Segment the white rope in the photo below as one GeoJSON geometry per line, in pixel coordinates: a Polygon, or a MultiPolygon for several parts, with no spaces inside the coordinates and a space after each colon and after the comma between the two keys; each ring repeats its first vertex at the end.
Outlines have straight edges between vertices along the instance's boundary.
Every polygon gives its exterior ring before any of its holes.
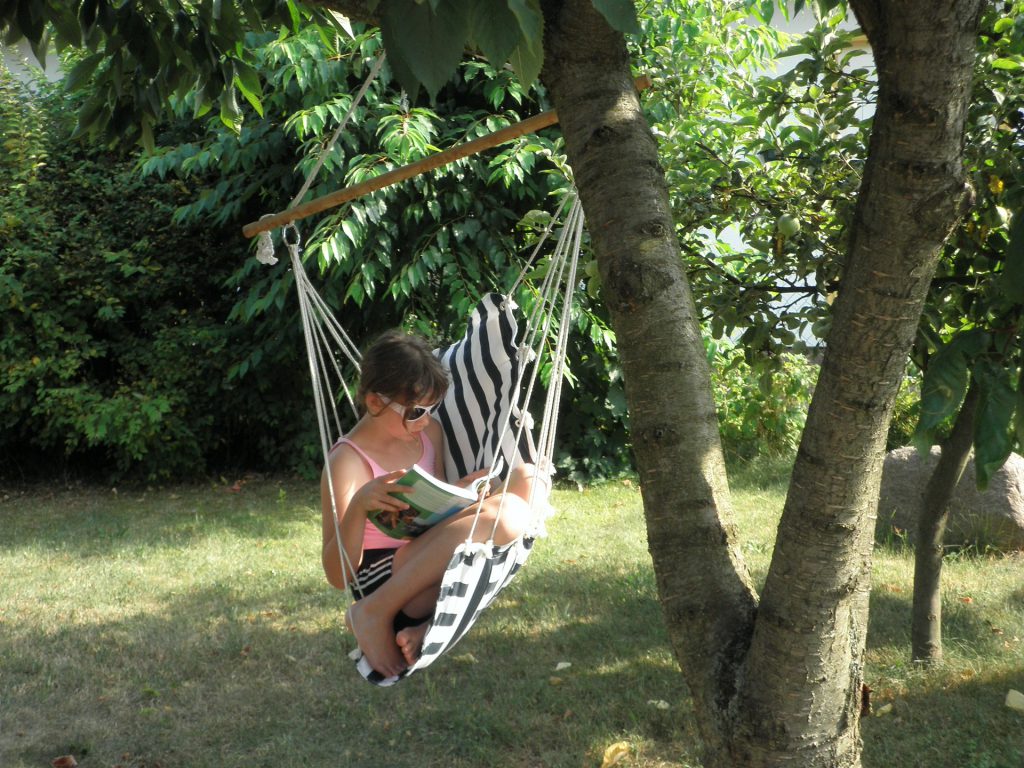
{"type": "Polygon", "coordinates": [[[370,85],[380,71],[385,59],[383,47],[379,52],[371,68],[370,72],[357,93],[345,115],[326,146],[320,154],[316,164],[309,174],[302,188],[289,205],[288,210],[300,203],[308,191],[327,158],[331,152],[353,114],[357,106],[362,100],[370,85]]]}
{"type": "Polygon", "coordinates": [[[287,243],[295,276],[304,338],[311,377],[311,382],[321,444],[325,475],[330,497],[331,515],[343,579],[343,588],[348,589],[351,582],[362,593],[356,581],[356,569],[343,546],[330,460],[329,429],[327,421],[327,398],[324,392],[322,372],[324,368],[316,340],[319,334],[314,330],[319,324],[309,296],[317,294],[308,281],[303,280],[305,273],[301,261],[299,238],[296,233],[295,241],[287,243]]]}
{"type": "Polygon", "coordinates": [[[514,295],[519,286],[524,280],[529,271],[534,268],[534,262],[537,256],[553,229],[554,225],[559,219],[568,201],[575,196],[571,193],[564,196],[556,212],[549,220],[539,239],[520,273],[508,292],[509,295],[514,295]]]}
{"type": "MultiPolygon", "coordinates": [[[[550,377],[538,440],[537,473],[548,473],[553,464],[554,442],[572,311],[572,304],[584,219],[579,200],[575,198],[565,221],[529,319],[523,332],[514,392],[522,393],[509,409],[496,445],[502,446],[511,428],[512,413],[518,408],[519,416],[513,444],[519,445],[527,425],[528,408],[537,384],[543,348],[550,338],[557,300],[561,293],[562,309],[551,357],[550,377]],[[528,384],[524,385],[529,370],[528,384]]],[[[331,372],[344,392],[354,414],[359,414],[347,382],[332,349],[338,349],[358,371],[359,351],[310,281],[301,261],[301,242],[297,230],[291,226],[286,230],[286,240],[295,277],[327,482],[331,503],[331,514],[345,589],[351,585],[361,594],[356,581],[356,569],[343,546],[333,480],[330,469],[330,421],[335,428],[334,434],[343,434],[331,372]]],[[[507,494],[510,474],[506,474],[501,497],[487,546],[492,546],[507,494]]],[[[543,519],[537,512],[535,482],[527,503],[534,514],[533,529],[542,529],[543,519]]],[[[479,504],[466,543],[471,544],[480,513],[479,504]]],[[[502,455],[498,450],[489,470],[494,470],[502,455]]]]}
{"type": "MultiPolygon", "coordinates": [[[[523,335],[517,380],[513,391],[523,393],[521,400],[513,404],[519,406],[520,415],[513,444],[519,444],[526,426],[528,410],[539,373],[542,348],[549,338],[555,303],[560,289],[563,303],[557,338],[551,354],[552,364],[538,441],[536,473],[549,476],[553,466],[554,444],[565,365],[577,266],[582,238],[584,218],[579,199],[575,196],[553,254],[540,293],[523,335]],[[523,380],[529,361],[531,357],[534,365],[524,394],[523,380]],[[540,329],[536,322],[539,312],[544,321],[540,329]]],[[[534,481],[527,502],[533,517],[531,525],[535,532],[542,531],[545,514],[540,514],[536,499],[537,485],[534,481]]],[[[492,542],[499,525],[510,479],[510,473],[505,480],[490,536],[492,542]]],[[[502,445],[509,430],[514,408],[510,408],[497,444],[502,445]]],[[[480,512],[479,506],[466,543],[471,543],[480,512]]]]}
{"type": "MultiPolygon", "coordinates": [[[[327,158],[333,151],[334,147],[365,95],[371,84],[378,74],[385,58],[383,49],[381,49],[361,87],[357,92],[344,116],[328,142],[320,152],[316,163],[307,176],[301,189],[285,210],[290,210],[300,203],[307,193],[327,158]]],[[[266,231],[259,234],[257,245],[257,258],[262,264],[271,265],[277,264],[271,231],[266,231]]],[[[262,219],[275,214],[265,214],[262,219]]]]}

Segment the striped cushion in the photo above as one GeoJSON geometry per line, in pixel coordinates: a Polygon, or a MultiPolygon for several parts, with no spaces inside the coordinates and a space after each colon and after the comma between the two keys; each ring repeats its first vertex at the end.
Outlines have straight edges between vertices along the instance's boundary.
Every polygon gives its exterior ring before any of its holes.
{"type": "MultiPolygon", "coordinates": [[[[473,311],[463,339],[436,353],[451,373],[452,384],[436,415],[445,433],[445,471],[448,478],[460,478],[476,470],[489,467],[499,450],[506,470],[523,462],[536,462],[528,412],[521,439],[516,443],[517,421],[523,416],[514,402],[517,372],[517,327],[512,300],[499,294],[487,294],[473,311]],[[511,424],[508,430],[504,427],[511,413],[511,424]]],[[[533,540],[525,537],[501,548],[465,543],[455,551],[443,578],[440,596],[418,662],[397,677],[386,678],[373,670],[358,649],[353,653],[360,675],[378,686],[390,686],[414,672],[428,666],[461,639],[483,611],[518,571],[532,548],[533,540]]]]}
{"type": "Polygon", "coordinates": [[[444,431],[446,452],[445,471],[448,478],[460,478],[478,469],[489,468],[496,454],[500,451],[506,470],[525,461],[532,462],[536,459],[528,422],[518,446],[515,439],[517,420],[522,417],[513,392],[517,375],[517,327],[514,311],[517,307],[511,299],[499,294],[489,294],[483,297],[471,315],[466,333],[462,339],[436,353],[451,374],[452,384],[436,415],[444,431]],[[511,411],[511,427],[504,430],[511,411]]]}

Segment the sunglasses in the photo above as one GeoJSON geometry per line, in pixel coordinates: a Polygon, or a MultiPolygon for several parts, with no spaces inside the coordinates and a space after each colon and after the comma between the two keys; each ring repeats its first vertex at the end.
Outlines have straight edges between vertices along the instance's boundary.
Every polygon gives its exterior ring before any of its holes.
{"type": "Polygon", "coordinates": [[[417,421],[427,416],[435,411],[441,403],[439,402],[429,406],[415,405],[403,405],[378,394],[384,402],[387,407],[401,415],[405,421],[417,421]]]}

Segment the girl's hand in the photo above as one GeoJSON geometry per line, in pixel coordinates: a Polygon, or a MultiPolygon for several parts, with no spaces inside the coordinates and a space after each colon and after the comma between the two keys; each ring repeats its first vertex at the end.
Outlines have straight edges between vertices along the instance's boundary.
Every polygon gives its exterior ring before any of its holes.
{"type": "MultiPolygon", "coordinates": [[[[456,486],[464,488],[469,488],[477,479],[484,477],[488,474],[489,470],[485,469],[482,469],[465,476],[455,483],[456,486]]],[[[485,495],[489,495],[490,491],[489,486],[485,495]]]]}
{"type": "Polygon", "coordinates": [[[353,496],[348,507],[359,509],[365,514],[379,510],[388,515],[396,516],[410,508],[408,504],[392,495],[396,493],[408,493],[415,490],[410,486],[398,484],[398,480],[406,474],[406,470],[398,470],[368,481],[353,496]]]}

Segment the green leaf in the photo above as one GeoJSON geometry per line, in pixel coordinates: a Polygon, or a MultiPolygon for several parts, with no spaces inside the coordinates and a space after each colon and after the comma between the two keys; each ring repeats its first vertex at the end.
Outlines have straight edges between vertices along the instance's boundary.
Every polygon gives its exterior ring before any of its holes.
{"type": "Polygon", "coordinates": [[[539,0],[509,0],[508,6],[517,19],[522,36],[526,45],[534,49],[543,49],[543,15],[540,9],[539,0]]]}
{"type": "Polygon", "coordinates": [[[1015,71],[1020,69],[1024,69],[1024,63],[1016,59],[1006,58],[1000,58],[992,61],[992,68],[998,70],[1015,71]]]}
{"type": "Polygon", "coordinates": [[[506,3],[495,3],[490,0],[476,0],[472,5],[469,12],[470,39],[473,40],[494,67],[499,68],[504,64],[520,41],[521,35],[517,19],[506,3]]]}
{"type": "Polygon", "coordinates": [[[237,134],[240,130],[241,125],[243,120],[237,99],[237,91],[233,85],[228,85],[221,94],[220,101],[221,108],[220,115],[221,120],[228,129],[237,134]]]}
{"type": "Polygon", "coordinates": [[[79,10],[79,21],[81,26],[83,39],[88,37],[92,30],[96,22],[98,11],[99,0],[83,0],[79,10]]]}
{"type": "Polygon", "coordinates": [[[287,5],[292,24],[292,32],[297,34],[299,31],[301,23],[301,17],[300,12],[294,0],[288,0],[287,5]]]}
{"type": "Polygon", "coordinates": [[[536,50],[526,44],[525,39],[516,48],[510,57],[509,61],[523,87],[528,88],[533,84],[539,75],[543,64],[543,51],[541,46],[536,50]]]}
{"type": "Polygon", "coordinates": [[[1003,465],[1010,454],[1013,444],[1010,427],[1017,403],[1017,395],[1012,386],[1009,370],[986,362],[975,367],[974,375],[979,387],[978,411],[976,415],[974,440],[975,464],[978,486],[982,490],[986,488],[991,475],[1003,465]]]}
{"type": "Polygon", "coordinates": [[[233,63],[234,69],[234,75],[233,82],[260,117],[264,115],[262,103],[262,85],[258,72],[245,62],[236,59],[233,63]]]}
{"type": "Polygon", "coordinates": [[[1005,296],[1016,303],[1024,303],[1024,208],[1014,214],[1009,231],[1009,241],[1006,248],[1006,255],[1003,272],[1000,278],[999,286],[1005,296]]]}
{"type": "Polygon", "coordinates": [[[152,154],[155,150],[155,141],[152,129],[151,119],[145,116],[141,121],[141,142],[147,154],[152,154]]]}
{"type": "Polygon", "coordinates": [[[453,0],[441,0],[435,13],[427,3],[420,4],[411,0],[391,0],[381,7],[381,31],[395,73],[408,91],[414,94],[419,84],[423,85],[431,99],[450,78],[461,59],[469,34],[468,8],[453,0]]]}
{"type": "Polygon", "coordinates": [[[931,359],[923,376],[919,422],[912,438],[913,445],[921,452],[927,452],[934,441],[935,430],[943,421],[953,414],[960,405],[965,395],[968,383],[968,370],[967,361],[962,351],[953,344],[949,344],[938,351],[931,359]]]}
{"type": "Polygon", "coordinates": [[[100,62],[105,58],[106,54],[101,52],[93,54],[83,59],[77,63],[64,79],[64,87],[68,92],[72,92],[80,88],[88,82],[100,62]]]}
{"type": "Polygon", "coordinates": [[[612,28],[624,34],[640,35],[641,31],[637,17],[635,5],[631,0],[593,0],[593,5],[602,15],[612,28]]]}

